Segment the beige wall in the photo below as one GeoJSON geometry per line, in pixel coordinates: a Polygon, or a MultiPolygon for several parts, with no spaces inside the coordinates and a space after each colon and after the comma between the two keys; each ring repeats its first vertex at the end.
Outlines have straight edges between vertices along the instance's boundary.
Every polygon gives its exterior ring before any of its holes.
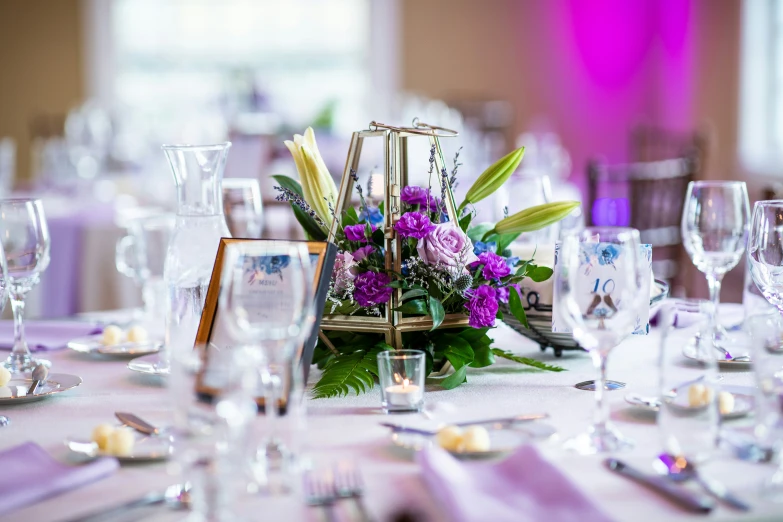
{"type": "Polygon", "coordinates": [[[0,5],[0,136],[11,136],[18,142],[17,177],[29,177],[30,163],[29,141],[31,120],[38,115],[45,114],[64,115],[71,106],[80,102],[84,94],[82,69],[81,28],[81,13],[79,0],[1,0],[0,5]]]}

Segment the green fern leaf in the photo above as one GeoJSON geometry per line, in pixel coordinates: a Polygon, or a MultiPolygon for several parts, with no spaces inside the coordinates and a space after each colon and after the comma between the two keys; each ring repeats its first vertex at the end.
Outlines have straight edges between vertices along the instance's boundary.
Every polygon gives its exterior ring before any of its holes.
{"type": "Polygon", "coordinates": [[[551,365],[545,363],[531,358],[523,357],[516,355],[511,352],[505,351],[494,347],[491,351],[496,356],[522,364],[548,371],[557,372],[565,371],[565,369],[559,366],[551,365]]]}
{"type": "Polygon", "coordinates": [[[336,356],[325,366],[320,379],[313,389],[313,398],[329,398],[349,395],[352,390],[356,395],[366,392],[374,387],[377,374],[377,354],[383,350],[383,346],[379,345],[336,356]]]}

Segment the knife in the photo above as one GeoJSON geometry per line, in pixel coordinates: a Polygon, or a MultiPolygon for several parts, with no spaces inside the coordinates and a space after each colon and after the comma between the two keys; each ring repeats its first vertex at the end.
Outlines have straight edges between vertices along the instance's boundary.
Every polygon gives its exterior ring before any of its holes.
{"type": "Polygon", "coordinates": [[[115,412],[115,415],[121,423],[147,435],[160,435],[160,430],[132,413],[122,412],[115,412]]]}
{"type": "MultiPolygon", "coordinates": [[[[528,422],[548,418],[549,414],[544,413],[540,414],[532,414],[501,418],[453,423],[452,425],[461,427],[466,426],[489,424],[501,424],[506,425],[521,422],[528,422]]],[[[390,423],[382,422],[381,425],[391,429],[395,432],[402,432],[413,433],[428,436],[433,436],[437,434],[437,430],[429,430],[421,429],[390,423]]]]}
{"type": "Polygon", "coordinates": [[[706,496],[694,493],[686,489],[680,487],[661,476],[646,474],[636,469],[617,459],[609,458],[604,461],[607,468],[614,472],[626,477],[649,488],[666,497],[690,511],[702,513],[708,513],[715,507],[715,502],[710,498],[706,496]]]}
{"type": "Polygon", "coordinates": [[[705,490],[716,498],[728,504],[736,509],[743,511],[749,511],[751,506],[736,496],[731,492],[722,484],[711,479],[708,479],[698,474],[695,479],[703,486],[705,490]]]}

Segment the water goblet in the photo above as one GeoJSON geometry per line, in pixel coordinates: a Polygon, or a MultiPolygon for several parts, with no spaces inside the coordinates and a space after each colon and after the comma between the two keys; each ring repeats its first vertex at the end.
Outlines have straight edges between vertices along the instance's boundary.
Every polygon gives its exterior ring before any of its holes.
{"type": "Polygon", "coordinates": [[[262,202],[259,182],[255,179],[243,178],[224,178],[222,184],[224,213],[232,238],[260,238],[262,231],[262,202]]]}
{"type": "MultiPolygon", "coordinates": [[[[309,253],[304,243],[276,241],[263,243],[245,242],[232,242],[226,247],[221,282],[220,315],[230,336],[254,355],[247,367],[249,371],[258,372],[263,389],[264,407],[269,435],[265,450],[259,454],[271,468],[273,461],[281,462],[290,441],[278,441],[275,431],[276,417],[284,411],[288,412],[292,389],[296,385],[294,363],[298,345],[307,335],[312,324],[313,288],[309,253]]],[[[253,395],[258,390],[249,390],[253,395]]]]}
{"type": "Polygon", "coordinates": [[[640,257],[639,231],[628,228],[590,228],[568,234],[563,240],[555,268],[555,305],[581,347],[590,353],[598,376],[595,387],[596,405],[593,424],[588,431],[567,442],[566,447],[583,454],[615,451],[631,446],[632,442],[619,433],[609,420],[608,406],[605,398],[607,361],[610,351],[634,331],[639,313],[648,295],[645,273],[640,257]],[[613,264],[612,277],[602,280],[590,276],[590,268],[599,264],[613,264]]]}
{"type": "Polygon", "coordinates": [[[14,316],[14,346],[4,365],[13,373],[31,372],[39,362],[48,365],[49,361],[33,358],[26,342],[24,330],[24,320],[25,298],[29,291],[39,283],[41,273],[48,267],[50,258],[50,242],[48,229],[41,201],[37,199],[0,199],[0,238],[7,261],[7,285],[14,316]]]}
{"type": "Polygon", "coordinates": [[[689,183],[686,194],[681,226],[684,245],[695,266],[706,275],[709,288],[710,299],[714,305],[712,336],[714,345],[727,360],[733,359],[735,355],[730,351],[737,348],[737,338],[732,338],[718,322],[718,318],[721,283],[725,274],[737,265],[745,249],[749,224],[749,206],[746,183],[734,181],[697,181],[689,183]]]}

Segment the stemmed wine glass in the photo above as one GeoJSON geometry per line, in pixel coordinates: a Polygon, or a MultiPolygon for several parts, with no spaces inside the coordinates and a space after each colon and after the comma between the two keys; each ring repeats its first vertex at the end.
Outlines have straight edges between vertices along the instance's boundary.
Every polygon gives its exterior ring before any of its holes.
{"type": "Polygon", "coordinates": [[[685,248],[697,268],[705,273],[709,287],[710,298],[714,306],[712,333],[714,345],[728,361],[735,357],[729,349],[734,341],[720,325],[718,320],[719,302],[722,279],[727,272],[737,265],[745,249],[749,223],[749,202],[745,183],[734,181],[696,181],[688,184],[682,219],[681,228],[685,248]]]}
{"type": "MultiPolygon", "coordinates": [[[[229,334],[250,356],[247,367],[250,372],[257,372],[262,384],[264,400],[264,411],[268,420],[269,436],[264,455],[267,461],[283,456],[288,440],[278,444],[274,430],[275,418],[284,410],[288,409],[291,398],[291,389],[295,384],[294,367],[298,346],[307,334],[312,324],[313,282],[309,253],[304,243],[277,241],[260,244],[251,242],[238,242],[227,245],[223,265],[220,300],[221,316],[229,334]]],[[[246,379],[250,383],[259,381],[253,379],[246,379]]],[[[253,394],[257,390],[247,390],[253,394]]]]}
{"type": "Polygon", "coordinates": [[[570,233],[563,240],[555,267],[555,305],[581,347],[590,352],[598,375],[595,387],[596,406],[593,424],[587,432],[567,442],[566,447],[583,454],[614,451],[632,446],[632,442],[620,434],[609,421],[608,405],[605,399],[606,387],[606,371],[609,352],[634,331],[640,310],[648,296],[644,267],[641,261],[639,231],[629,228],[601,228],[589,227],[581,231],[570,233]]]}
{"type": "Polygon", "coordinates": [[[48,365],[48,361],[33,358],[26,342],[24,330],[24,312],[26,295],[40,280],[40,274],[48,267],[50,258],[49,252],[50,242],[48,229],[41,201],[37,199],[0,199],[0,241],[6,254],[8,287],[14,318],[14,345],[11,353],[4,364],[13,373],[31,372],[39,362],[48,365]]]}

